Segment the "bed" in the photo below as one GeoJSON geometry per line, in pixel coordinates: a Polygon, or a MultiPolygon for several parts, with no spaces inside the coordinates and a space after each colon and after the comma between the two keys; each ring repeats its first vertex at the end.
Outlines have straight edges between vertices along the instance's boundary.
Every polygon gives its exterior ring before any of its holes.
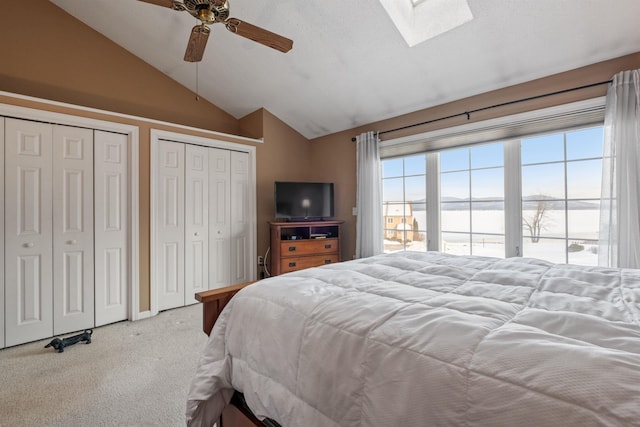
{"type": "Polygon", "coordinates": [[[209,324],[216,321],[191,384],[187,405],[187,423],[192,426],[211,425],[229,408],[232,397],[241,394],[255,419],[290,426],[597,426],[640,426],[640,270],[556,265],[536,259],[457,256],[436,252],[399,252],[294,272],[219,292],[214,304],[210,302],[209,324]]]}

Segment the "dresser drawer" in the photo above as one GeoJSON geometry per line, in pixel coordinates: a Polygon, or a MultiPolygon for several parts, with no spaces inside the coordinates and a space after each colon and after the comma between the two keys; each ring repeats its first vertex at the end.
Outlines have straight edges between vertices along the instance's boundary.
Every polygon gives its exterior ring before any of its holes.
{"type": "Polygon", "coordinates": [[[282,258],[280,264],[280,271],[283,273],[299,270],[329,264],[339,262],[339,256],[336,254],[328,254],[326,255],[316,255],[294,258],[288,259],[282,258]]]}
{"type": "Polygon", "coordinates": [[[337,239],[312,239],[310,240],[295,240],[285,241],[280,243],[280,253],[282,258],[287,257],[294,257],[312,254],[327,254],[338,253],[339,249],[337,239]]]}

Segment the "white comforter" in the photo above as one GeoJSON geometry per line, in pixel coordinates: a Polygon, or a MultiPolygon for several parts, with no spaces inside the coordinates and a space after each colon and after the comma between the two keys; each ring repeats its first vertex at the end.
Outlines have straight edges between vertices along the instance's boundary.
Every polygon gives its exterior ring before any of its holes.
{"type": "Polygon", "coordinates": [[[230,399],[233,388],[244,393],[249,406],[259,418],[268,417],[290,427],[333,426],[640,426],[640,271],[556,265],[538,260],[518,258],[502,259],[452,256],[440,253],[405,252],[379,256],[300,271],[264,280],[242,290],[228,305],[216,324],[191,385],[186,415],[190,425],[211,425],[230,399]]]}

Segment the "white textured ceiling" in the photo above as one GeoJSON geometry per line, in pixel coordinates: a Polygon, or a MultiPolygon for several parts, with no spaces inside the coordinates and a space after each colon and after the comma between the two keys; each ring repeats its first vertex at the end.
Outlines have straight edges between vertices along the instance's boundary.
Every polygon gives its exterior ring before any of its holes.
{"type": "MultiPolygon", "coordinates": [[[[416,46],[409,48],[378,0],[229,0],[231,15],[294,40],[293,50],[284,54],[228,32],[223,25],[214,24],[203,60],[198,66],[198,94],[238,118],[264,107],[309,139],[317,137],[484,92],[640,51],[640,0],[467,0],[474,20],[416,46]]],[[[197,22],[190,15],[135,0],[50,0],[55,4],[191,90],[196,90],[196,65],[182,61],[191,27],[197,22]]]]}

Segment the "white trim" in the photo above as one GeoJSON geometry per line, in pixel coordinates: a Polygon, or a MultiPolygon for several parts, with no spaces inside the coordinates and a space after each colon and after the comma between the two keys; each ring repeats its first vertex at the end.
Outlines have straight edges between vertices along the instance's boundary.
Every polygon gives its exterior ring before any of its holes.
{"type": "Polygon", "coordinates": [[[440,170],[439,153],[432,152],[426,154],[426,198],[425,202],[427,207],[427,222],[426,226],[427,236],[427,251],[440,251],[441,231],[440,186],[440,170]],[[431,234],[430,230],[437,230],[431,234]],[[428,201],[435,201],[436,203],[430,203],[428,201]],[[434,212],[433,206],[437,207],[434,212]],[[432,209],[429,211],[430,205],[432,209]]]}
{"type": "MultiPolygon", "coordinates": [[[[139,130],[136,126],[54,112],[0,103],[0,116],[6,116],[42,122],[82,127],[127,135],[129,144],[130,172],[129,192],[130,206],[130,224],[131,233],[129,241],[130,259],[129,277],[130,281],[131,302],[129,310],[129,320],[136,320],[139,316],[139,294],[140,290],[139,273],[139,187],[138,179],[139,173],[139,130]]],[[[0,92],[0,94],[15,97],[11,94],[0,92]]],[[[34,98],[28,99],[41,102],[41,100],[34,98]]],[[[75,106],[65,105],[69,107],[76,108],[75,106]]]]}
{"type": "Polygon", "coordinates": [[[147,319],[148,318],[152,317],[151,311],[142,311],[144,312],[139,312],[138,315],[137,320],[147,319]]]}
{"type": "Polygon", "coordinates": [[[130,275],[129,279],[131,284],[129,299],[130,303],[129,308],[129,319],[133,321],[142,319],[139,302],[140,298],[140,229],[139,225],[140,221],[139,167],[140,162],[139,155],[139,129],[136,127],[129,136],[129,143],[131,144],[129,170],[129,185],[131,189],[129,203],[129,228],[130,232],[129,261],[134,265],[130,270],[130,275]]]}
{"type": "Polygon", "coordinates": [[[12,98],[36,102],[54,106],[69,108],[94,113],[103,114],[125,119],[139,121],[156,125],[169,126],[188,131],[193,131],[210,135],[216,137],[229,138],[241,142],[264,143],[264,138],[252,138],[214,131],[168,122],[131,115],[81,106],[55,101],[48,100],[29,96],[0,91],[0,96],[6,96],[12,98]]]}
{"type": "Polygon", "coordinates": [[[257,229],[256,194],[257,189],[256,160],[256,147],[249,145],[184,134],[156,129],[151,129],[150,134],[151,158],[151,193],[150,204],[151,208],[150,253],[150,312],[152,316],[158,314],[158,300],[155,286],[157,273],[154,268],[153,261],[156,257],[155,249],[156,235],[155,225],[158,219],[154,207],[154,197],[157,193],[157,183],[155,177],[157,177],[157,148],[159,140],[164,140],[187,144],[192,144],[247,153],[249,157],[249,201],[250,223],[251,231],[249,239],[249,250],[253,255],[250,263],[251,269],[249,273],[250,280],[256,280],[257,275],[256,266],[253,259],[257,253],[257,229]]]}
{"type": "Polygon", "coordinates": [[[521,167],[521,145],[518,140],[505,141],[503,148],[504,152],[504,209],[505,221],[504,225],[505,229],[505,257],[513,257],[517,256],[521,257],[523,252],[522,225],[522,190],[521,167]]]}

